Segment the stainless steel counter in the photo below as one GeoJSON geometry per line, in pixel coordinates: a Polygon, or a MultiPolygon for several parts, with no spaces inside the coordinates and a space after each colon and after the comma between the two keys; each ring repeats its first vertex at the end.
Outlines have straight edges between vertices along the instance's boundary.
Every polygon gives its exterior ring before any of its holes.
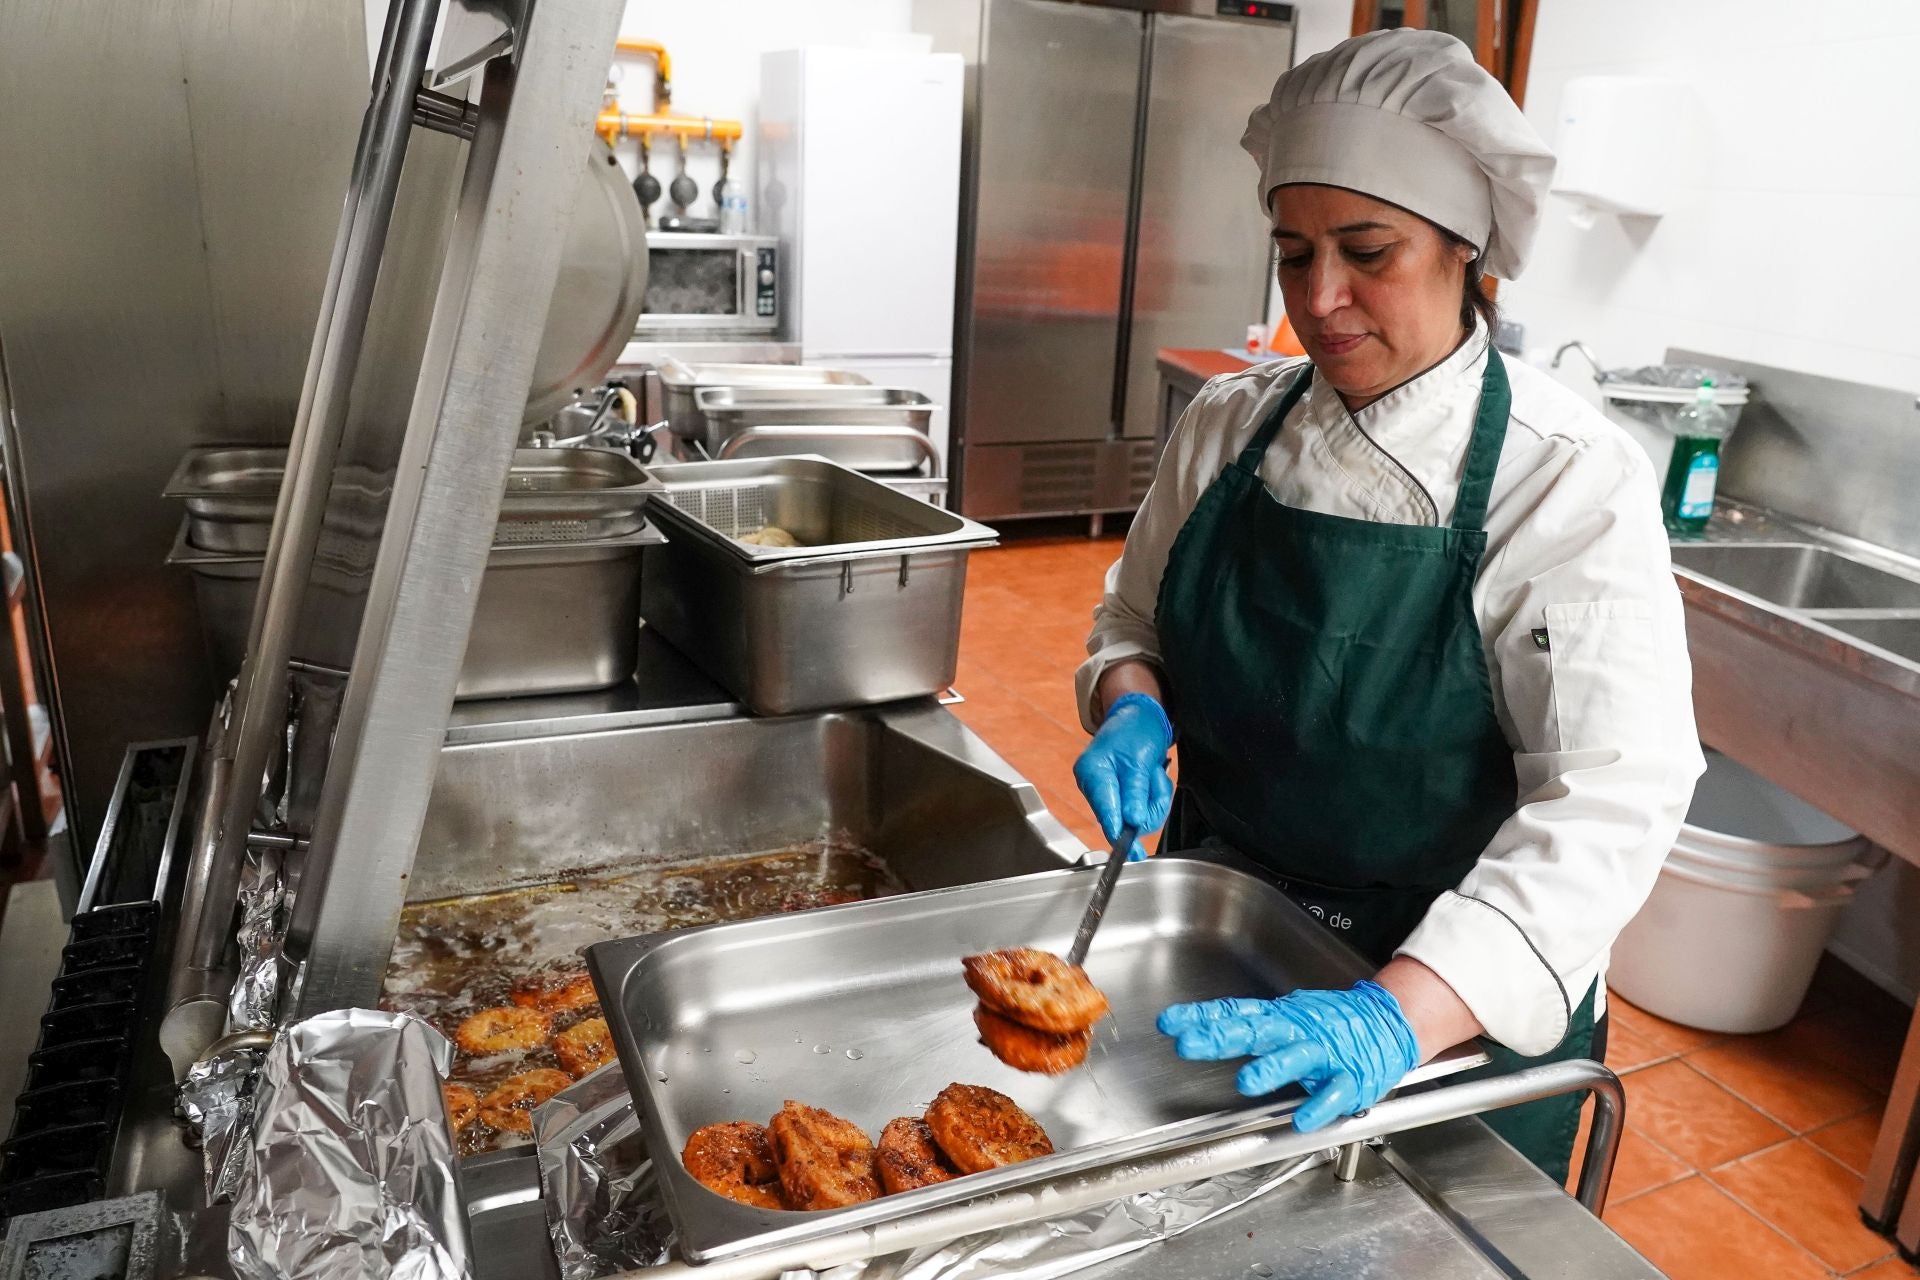
{"type": "Polygon", "coordinates": [[[1697,717],[1703,740],[1901,856],[1920,865],[1920,634],[1920,588],[1920,559],[1738,504],[1727,504],[1702,537],[1674,542],[1675,571],[1686,605],[1697,717]]]}
{"type": "MultiPolygon", "coordinates": [[[[1398,1135],[1385,1146],[1363,1152],[1356,1179],[1342,1183],[1326,1164],[1231,1212],[1186,1233],[1080,1273],[1092,1280],[1156,1280],[1171,1275],[1193,1280],[1471,1280],[1524,1277],[1532,1280],[1658,1280],[1662,1274],[1477,1120],[1463,1120],[1398,1135]]],[[[528,1280],[558,1276],[546,1235],[545,1212],[532,1156],[511,1152],[470,1161],[463,1171],[480,1280],[528,1280]]]]}
{"type": "MultiPolygon", "coordinates": [[[[1920,558],[1738,503],[1725,503],[1702,537],[1674,542],[1675,572],[1685,601],[1696,710],[1702,740],[1906,859],[1920,865],[1920,558]]],[[[1920,1248],[1920,1199],[1907,1193],[1920,1152],[1920,1015],[1913,1020],[1862,1192],[1860,1210],[1871,1225],[1893,1232],[1908,1251],[1920,1248]]]]}

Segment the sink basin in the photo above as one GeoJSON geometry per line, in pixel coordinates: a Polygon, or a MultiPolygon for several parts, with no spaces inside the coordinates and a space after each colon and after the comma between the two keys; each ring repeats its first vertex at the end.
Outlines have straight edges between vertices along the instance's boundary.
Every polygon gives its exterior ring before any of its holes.
{"type": "Polygon", "coordinates": [[[1903,657],[1920,663],[1920,618],[1884,618],[1880,619],[1831,620],[1827,625],[1903,657]]]}
{"type": "Polygon", "coordinates": [[[1671,550],[1674,565],[1773,603],[1800,610],[1920,608],[1920,581],[1889,573],[1818,546],[1766,544],[1682,545],[1671,550]]]}

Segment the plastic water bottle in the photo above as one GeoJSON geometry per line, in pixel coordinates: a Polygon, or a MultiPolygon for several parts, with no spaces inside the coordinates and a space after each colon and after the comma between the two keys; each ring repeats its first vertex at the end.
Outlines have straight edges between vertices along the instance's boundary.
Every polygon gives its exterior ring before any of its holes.
{"type": "Polygon", "coordinates": [[[1715,403],[1713,380],[1703,378],[1693,403],[1682,409],[1673,419],[1674,446],[1662,494],[1662,508],[1668,530],[1681,533],[1698,533],[1706,527],[1713,510],[1720,460],[1721,443],[1728,433],[1728,414],[1715,403]]]}

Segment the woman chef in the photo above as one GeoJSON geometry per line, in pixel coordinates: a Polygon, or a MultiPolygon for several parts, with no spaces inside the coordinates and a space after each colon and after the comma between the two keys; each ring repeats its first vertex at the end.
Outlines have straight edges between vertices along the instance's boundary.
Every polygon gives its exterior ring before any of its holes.
{"type": "MultiPolygon", "coordinates": [[[[1259,164],[1286,310],[1308,360],[1272,362],[1210,381],[1182,418],[1106,586],[1076,685],[1092,741],[1075,766],[1079,784],[1107,833],[1166,827],[1164,850],[1223,845],[1260,865],[1298,903],[1381,968],[1353,989],[1177,1004],[1158,1019],[1184,1059],[1248,1058],[1237,1084],[1249,1096],[1300,1083],[1311,1096],[1295,1117],[1303,1131],[1372,1105],[1416,1064],[1479,1033],[1497,1043],[1497,1070],[1592,1054],[1608,947],[1648,894],[1701,771],[1682,618],[1650,463],[1632,440],[1555,381],[1494,351],[1481,275],[1516,276],[1536,229],[1554,158],[1502,88],[1452,36],[1404,29],[1355,38],[1282,74],[1241,141],[1259,164]],[[1175,791],[1165,761],[1177,741],[1180,785],[1175,791]]],[[[1493,1126],[1551,1175],[1564,1180],[1580,1106],[1577,1095],[1498,1112],[1493,1126]]]]}

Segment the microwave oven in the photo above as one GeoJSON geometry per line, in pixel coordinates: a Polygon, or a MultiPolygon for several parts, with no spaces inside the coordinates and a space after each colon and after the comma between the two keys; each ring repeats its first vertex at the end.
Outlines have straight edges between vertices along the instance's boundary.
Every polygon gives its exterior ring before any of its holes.
{"type": "Polygon", "coordinates": [[[781,305],[778,240],[771,236],[686,232],[648,232],[649,272],[646,293],[635,333],[644,338],[773,334],[779,329],[781,305]]]}

